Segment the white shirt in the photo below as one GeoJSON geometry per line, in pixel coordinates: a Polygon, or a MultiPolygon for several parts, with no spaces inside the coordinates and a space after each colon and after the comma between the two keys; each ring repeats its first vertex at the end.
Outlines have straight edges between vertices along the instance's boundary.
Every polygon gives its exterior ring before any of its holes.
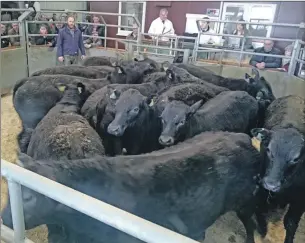
{"type": "Polygon", "coordinates": [[[219,36],[217,36],[209,35],[209,33],[215,34],[216,32],[216,31],[210,28],[209,31],[206,32],[202,32],[205,34],[201,34],[199,42],[201,44],[208,44],[210,42],[214,42],[212,43],[218,44],[220,43],[220,39],[219,36]]]}
{"type": "MultiPolygon", "coordinates": [[[[159,17],[152,22],[150,27],[148,31],[149,34],[153,34],[162,35],[160,34],[169,35],[175,35],[175,31],[172,22],[169,20],[168,19],[164,21],[164,24],[162,21],[159,17]]],[[[160,40],[163,41],[169,41],[169,38],[167,37],[160,37],[160,40]]],[[[156,36],[152,36],[153,40],[154,39],[158,38],[156,36]]]]}

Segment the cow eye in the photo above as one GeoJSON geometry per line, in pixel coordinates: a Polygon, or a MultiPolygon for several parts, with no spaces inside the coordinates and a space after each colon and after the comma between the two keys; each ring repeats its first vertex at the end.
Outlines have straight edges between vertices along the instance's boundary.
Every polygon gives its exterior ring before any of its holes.
{"type": "Polygon", "coordinates": [[[139,108],[137,107],[136,107],[132,110],[135,112],[139,112],[139,108]]]}
{"type": "Polygon", "coordinates": [[[181,125],[184,125],[184,121],[185,122],[183,119],[182,122],[181,120],[179,124],[181,125]]]}

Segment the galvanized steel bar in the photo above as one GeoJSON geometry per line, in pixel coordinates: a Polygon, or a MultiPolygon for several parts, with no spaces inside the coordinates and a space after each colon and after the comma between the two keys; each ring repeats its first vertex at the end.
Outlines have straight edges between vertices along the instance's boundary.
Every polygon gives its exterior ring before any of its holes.
{"type": "MultiPolygon", "coordinates": [[[[24,221],[23,204],[21,186],[19,183],[13,180],[8,179],[8,185],[9,191],[10,201],[12,216],[14,232],[14,243],[24,243],[25,239],[25,225],[24,221]]],[[[3,163],[1,160],[1,164],[3,167],[3,163]]]]}
{"type": "Polygon", "coordinates": [[[10,24],[15,23],[21,23],[21,21],[16,20],[14,21],[1,21],[1,24],[7,24],[12,23],[10,24]]]}
{"type": "MultiPolygon", "coordinates": [[[[14,183],[19,183],[27,187],[51,198],[89,216],[107,224],[115,228],[133,236],[143,241],[150,243],[158,243],[162,242],[173,243],[198,243],[198,242],[153,223],[131,214],[127,212],[89,196],[44,177],[23,168],[14,164],[1,159],[1,174],[9,180],[14,180],[14,183]],[[87,203],[78,203],[83,201],[87,203]]],[[[18,206],[22,208],[22,204],[18,206]]]]}
{"type": "MultiPolygon", "coordinates": [[[[14,231],[6,226],[2,224],[1,227],[1,241],[4,241],[4,243],[15,243],[14,240],[14,231]]],[[[35,243],[32,241],[27,238],[26,237],[24,243],[35,243]]]]}
{"type": "Polygon", "coordinates": [[[1,36],[1,39],[6,38],[11,38],[18,37],[22,37],[20,34],[18,35],[11,35],[1,36]]]}
{"type": "Polygon", "coordinates": [[[268,54],[262,53],[253,52],[241,51],[230,50],[222,49],[210,48],[206,48],[202,50],[200,49],[199,48],[198,52],[213,52],[217,51],[222,52],[220,51],[226,52],[237,53],[241,53],[250,55],[265,56],[276,57],[280,58],[284,58],[284,57],[288,59],[290,59],[292,58],[287,56],[281,55],[268,54]]]}
{"type": "Polygon", "coordinates": [[[18,12],[27,11],[30,9],[24,8],[0,8],[0,11],[3,12],[18,12]]]}
{"type": "MultiPolygon", "coordinates": [[[[303,26],[300,24],[293,24],[279,23],[265,22],[267,23],[259,22],[254,22],[238,21],[222,20],[218,20],[211,19],[207,20],[210,22],[227,23],[241,24],[258,25],[272,26],[287,27],[291,27],[300,28],[303,26]]],[[[196,22],[200,21],[204,21],[204,19],[196,19],[196,22]]]]}
{"type": "Polygon", "coordinates": [[[293,74],[296,68],[296,64],[297,64],[295,59],[298,58],[299,52],[300,54],[300,49],[301,45],[299,44],[298,40],[296,40],[294,46],[294,48],[292,52],[291,60],[288,70],[288,74],[291,75],[293,74]]]}

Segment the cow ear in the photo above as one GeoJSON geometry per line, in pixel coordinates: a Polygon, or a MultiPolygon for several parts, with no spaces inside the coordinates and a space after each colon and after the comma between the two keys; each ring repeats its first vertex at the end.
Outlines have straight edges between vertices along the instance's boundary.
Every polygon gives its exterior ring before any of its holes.
{"type": "Polygon", "coordinates": [[[260,141],[266,140],[271,135],[271,131],[267,129],[263,128],[253,128],[255,129],[251,129],[251,135],[260,141]]]}
{"type": "Polygon", "coordinates": [[[245,73],[245,79],[249,84],[250,82],[250,80],[251,76],[247,73],[245,73]]]}
{"type": "Polygon", "coordinates": [[[120,94],[115,88],[110,95],[110,99],[114,99],[114,100],[119,98],[120,94]]]}
{"type": "Polygon", "coordinates": [[[78,90],[81,95],[85,90],[85,85],[83,83],[79,82],[80,83],[77,83],[78,90]]]}
{"type": "Polygon", "coordinates": [[[164,71],[167,71],[169,67],[170,63],[167,61],[166,61],[162,63],[162,67],[164,71]]]}
{"type": "Polygon", "coordinates": [[[140,61],[136,58],[134,58],[135,63],[136,62],[138,62],[140,61]]]}
{"type": "Polygon", "coordinates": [[[175,80],[175,76],[173,72],[173,71],[168,69],[166,72],[167,77],[171,80],[174,81],[175,80]]]}
{"type": "Polygon", "coordinates": [[[154,98],[152,95],[151,97],[147,97],[146,102],[150,107],[153,107],[154,105],[154,98]]]}
{"type": "Polygon", "coordinates": [[[203,100],[199,100],[201,101],[198,101],[190,107],[190,115],[192,115],[197,112],[198,109],[202,106],[203,102],[203,100]]]}
{"type": "Polygon", "coordinates": [[[111,79],[111,72],[108,72],[106,78],[106,80],[110,81],[111,79]]]}
{"type": "Polygon", "coordinates": [[[125,73],[124,69],[120,66],[117,66],[116,69],[119,74],[125,74],[125,73]]]}
{"type": "Polygon", "coordinates": [[[60,92],[64,92],[67,86],[66,85],[66,84],[61,83],[57,83],[56,86],[57,88],[60,92]]]}
{"type": "Polygon", "coordinates": [[[24,153],[20,152],[18,152],[18,156],[17,163],[18,165],[24,168],[28,168],[32,166],[35,166],[36,164],[32,157],[31,157],[24,153]]]}
{"type": "Polygon", "coordinates": [[[256,68],[252,68],[252,75],[254,75],[254,80],[257,81],[259,80],[260,76],[259,72],[256,68]]]}

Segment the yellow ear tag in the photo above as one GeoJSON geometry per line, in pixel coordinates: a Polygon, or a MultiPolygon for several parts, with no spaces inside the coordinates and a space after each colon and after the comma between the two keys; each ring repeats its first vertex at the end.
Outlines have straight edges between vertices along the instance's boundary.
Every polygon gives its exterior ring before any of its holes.
{"type": "Polygon", "coordinates": [[[64,92],[65,90],[65,86],[58,86],[59,91],[64,92]]]}
{"type": "Polygon", "coordinates": [[[257,151],[260,151],[260,146],[261,142],[255,137],[254,137],[251,139],[252,145],[257,151]]]}

